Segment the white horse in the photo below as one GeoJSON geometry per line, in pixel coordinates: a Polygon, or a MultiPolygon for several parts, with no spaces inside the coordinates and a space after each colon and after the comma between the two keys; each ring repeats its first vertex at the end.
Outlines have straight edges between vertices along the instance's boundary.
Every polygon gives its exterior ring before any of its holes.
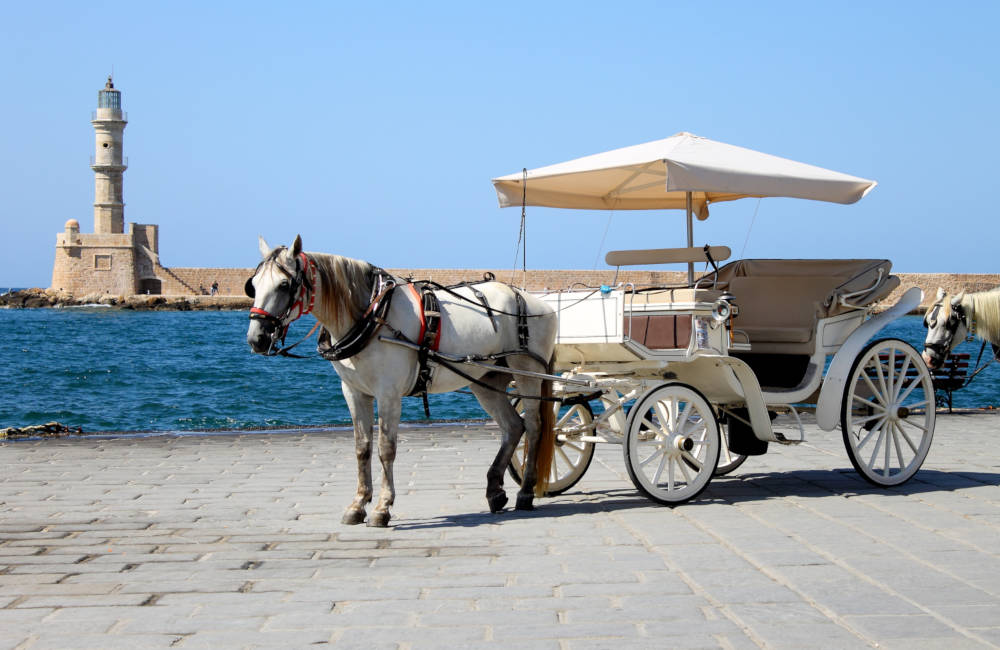
{"type": "Polygon", "coordinates": [[[924,323],[928,330],[922,357],[930,368],[938,368],[944,363],[949,353],[970,335],[976,335],[992,344],[995,352],[1000,343],[1000,290],[996,289],[988,291],[969,294],[963,291],[949,299],[945,290],[939,287],[935,301],[927,311],[924,318],[924,323]]]}
{"type": "MultiPolygon", "coordinates": [[[[369,526],[387,526],[395,496],[393,472],[402,397],[412,393],[421,367],[413,344],[419,344],[426,316],[416,290],[369,263],[334,255],[302,252],[301,238],[297,236],[291,248],[272,248],[260,237],[260,251],[263,259],[245,288],[254,299],[246,341],[255,353],[273,355],[292,321],[311,311],[336,343],[332,363],[341,380],[342,390],[353,420],[358,468],[357,494],[341,518],[344,524],[358,524],[366,520],[366,507],[373,497],[371,462],[375,400],[378,404],[378,451],[384,472],[379,499],[367,522],[369,526]]],[[[485,282],[435,293],[440,303],[439,351],[446,354],[478,358],[483,365],[457,364],[450,367],[468,376],[464,378],[441,363],[429,362],[432,373],[427,392],[444,393],[469,386],[487,413],[496,420],[502,432],[502,445],[487,473],[486,496],[491,512],[500,512],[508,500],[502,486],[503,476],[522,434],[526,442],[526,467],[516,504],[517,509],[532,509],[537,483],[546,480],[555,442],[552,433],[555,407],[541,401],[551,393],[551,381],[533,375],[518,375],[516,392],[525,398],[524,418],[518,415],[506,391],[514,370],[544,373],[550,370],[556,332],[556,317],[550,305],[500,282],[485,282]]]]}

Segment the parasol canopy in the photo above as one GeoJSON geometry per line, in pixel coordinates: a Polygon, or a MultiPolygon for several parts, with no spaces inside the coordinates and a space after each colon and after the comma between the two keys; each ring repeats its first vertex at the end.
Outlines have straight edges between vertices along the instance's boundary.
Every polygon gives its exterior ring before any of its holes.
{"type": "MultiPolygon", "coordinates": [[[[701,220],[708,218],[708,204],[748,197],[791,197],[847,204],[857,202],[876,186],[876,182],[681,132],[669,138],[618,149],[528,171],[524,201],[527,205],[564,208],[607,210],[690,209],[701,220]]],[[[493,179],[500,207],[521,206],[525,173],[520,172],[493,179]]]]}

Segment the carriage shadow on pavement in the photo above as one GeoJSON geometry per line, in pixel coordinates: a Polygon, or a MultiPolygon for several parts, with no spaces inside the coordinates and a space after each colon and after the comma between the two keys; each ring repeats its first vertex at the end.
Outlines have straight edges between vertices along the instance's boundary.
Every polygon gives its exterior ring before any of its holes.
{"type": "MultiPolygon", "coordinates": [[[[809,470],[756,473],[716,478],[699,498],[675,507],[687,509],[710,505],[746,503],[784,497],[813,498],[836,497],[851,498],[868,495],[894,496],[903,497],[929,493],[955,491],[986,486],[1000,486],[1000,473],[957,471],[952,472],[924,469],[904,485],[887,488],[872,486],[861,479],[851,467],[828,470],[809,470]]],[[[535,511],[520,511],[509,509],[496,515],[488,512],[460,513],[423,519],[401,520],[393,526],[399,530],[476,527],[529,519],[547,520],[581,515],[663,507],[657,505],[630,488],[572,492],[538,502],[535,511]]]]}

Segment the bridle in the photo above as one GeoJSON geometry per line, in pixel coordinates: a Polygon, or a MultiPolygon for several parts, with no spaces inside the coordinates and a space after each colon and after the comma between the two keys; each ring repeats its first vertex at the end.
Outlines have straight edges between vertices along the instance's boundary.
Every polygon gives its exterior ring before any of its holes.
{"type": "MultiPolygon", "coordinates": [[[[929,350],[943,362],[947,357],[953,346],[955,335],[960,321],[967,329],[967,341],[971,341],[974,337],[976,326],[975,312],[973,304],[973,312],[970,316],[961,303],[951,305],[952,313],[944,324],[944,329],[948,335],[946,340],[931,342],[925,342],[924,348],[929,350]]],[[[933,305],[924,320],[929,329],[935,328],[942,304],[938,303],[933,305]]]]}
{"type": "MultiPolygon", "coordinates": [[[[296,267],[294,274],[277,263],[277,256],[283,248],[277,251],[259,264],[254,273],[246,282],[244,287],[247,297],[255,298],[256,292],[252,281],[266,262],[271,261],[282,274],[289,278],[288,295],[289,304],[282,314],[277,315],[257,307],[251,307],[249,319],[262,321],[266,326],[273,328],[271,334],[271,344],[264,356],[271,356],[284,353],[293,346],[275,350],[275,346],[279,341],[283,345],[291,323],[312,311],[316,295],[316,263],[303,252],[296,257],[296,267]]],[[[312,334],[312,330],[307,337],[312,334]]]]}

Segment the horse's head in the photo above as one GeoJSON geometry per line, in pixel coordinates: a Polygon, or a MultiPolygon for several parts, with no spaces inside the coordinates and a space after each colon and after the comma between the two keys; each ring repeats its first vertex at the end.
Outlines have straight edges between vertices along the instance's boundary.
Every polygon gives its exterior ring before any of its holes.
{"type": "Polygon", "coordinates": [[[310,262],[302,252],[301,239],[298,235],[290,248],[282,246],[271,249],[263,238],[259,238],[259,247],[263,259],[245,285],[245,293],[254,300],[250,313],[250,323],[247,334],[247,341],[254,353],[272,354],[280,341],[284,340],[289,324],[309,311],[306,306],[306,297],[314,292],[313,281],[307,273],[310,262]]]}
{"type": "Polygon", "coordinates": [[[943,364],[949,352],[959,345],[966,337],[968,333],[968,323],[962,303],[965,293],[964,291],[949,299],[948,294],[939,287],[936,300],[927,311],[924,318],[924,323],[928,330],[922,357],[929,367],[938,368],[943,364]]]}

